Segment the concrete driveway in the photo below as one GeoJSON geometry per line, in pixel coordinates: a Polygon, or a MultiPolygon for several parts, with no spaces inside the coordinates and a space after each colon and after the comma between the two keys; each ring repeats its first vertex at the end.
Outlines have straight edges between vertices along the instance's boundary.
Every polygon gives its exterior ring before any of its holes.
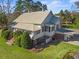
{"type": "Polygon", "coordinates": [[[70,42],[65,42],[67,43],[79,46],[79,41],[68,41],[70,42]]]}
{"type": "MultiPolygon", "coordinates": [[[[73,35],[73,39],[72,37],[68,42],[65,43],[67,43],[79,46],[79,29],[68,29],[74,31],[70,33],[74,34],[73,35]]],[[[70,34],[69,32],[68,34],[70,34]]]]}

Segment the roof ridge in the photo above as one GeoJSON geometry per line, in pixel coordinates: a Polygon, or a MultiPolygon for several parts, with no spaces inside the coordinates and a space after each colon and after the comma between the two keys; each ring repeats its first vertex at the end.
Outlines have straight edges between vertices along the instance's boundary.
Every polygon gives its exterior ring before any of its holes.
{"type": "Polygon", "coordinates": [[[27,12],[22,14],[26,14],[35,13],[42,13],[46,12],[49,13],[49,11],[37,11],[35,12],[27,12]]]}

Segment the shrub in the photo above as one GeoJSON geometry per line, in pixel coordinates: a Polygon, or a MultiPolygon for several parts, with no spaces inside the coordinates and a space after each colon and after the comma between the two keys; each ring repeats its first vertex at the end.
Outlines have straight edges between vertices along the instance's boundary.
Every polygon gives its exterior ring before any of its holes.
{"type": "Polygon", "coordinates": [[[8,40],[9,34],[10,34],[10,30],[2,30],[1,36],[5,39],[8,40]]]}
{"type": "Polygon", "coordinates": [[[15,45],[19,46],[20,47],[21,47],[21,43],[20,45],[21,41],[21,36],[22,32],[20,31],[15,31],[17,32],[13,32],[13,36],[15,40],[15,45]]]}
{"type": "Polygon", "coordinates": [[[21,43],[20,45],[21,41],[21,36],[17,36],[19,37],[16,37],[15,44],[20,47],[21,47],[21,43]]]}
{"type": "Polygon", "coordinates": [[[15,31],[17,32],[13,32],[13,35],[15,39],[22,34],[22,31],[15,31]]]}
{"type": "Polygon", "coordinates": [[[27,49],[32,47],[32,43],[28,33],[27,32],[23,32],[23,34],[21,36],[21,45],[23,48],[27,48],[27,49]]]}
{"type": "Polygon", "coordinates": [[[2,32],[8,30],[8,28],[4,28],[3,27],[2,32]]]}
{"type": "Polygon", "coordinates": [[[24,32],[16,32],[13,34],[15,39],[15,44],[19,46],[20,47],[26,48],[28,48],[26,49],[31,48],[32,44],[31,40],[28,33],[23,31],[24,32]]]}

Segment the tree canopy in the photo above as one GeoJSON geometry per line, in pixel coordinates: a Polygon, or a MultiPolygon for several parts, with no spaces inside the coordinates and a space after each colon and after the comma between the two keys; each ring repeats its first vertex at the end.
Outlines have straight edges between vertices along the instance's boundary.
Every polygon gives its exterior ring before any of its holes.
{"type": "Polygon", "coordinates": [[[15,11],[18,11],[22,13],[27,12],[38,11],[42,11],[43,9],[43,11],[47,10],[47,5],[40,3],[42,2],[36,1],[38,2],[33,2],[33,0],[18,0],[16,4],[15,11]]]}
{"type": "Polygon", "coordinates": [[[72,17],[72,13],[70,11],[66,10],[63,11],[62,9],[59,14],[61,18],[61,21],[62,23],[67,25],[69,23],[70,24],[71,23],[75,23],[75,19],[74,14],[72,17]]]}
{"type": "Polygon", "coordinates": [[[1,28],[6,27],[7,26],[8,20],[6,14],[4,12],[0,12],[0,24],[1,28]]]}

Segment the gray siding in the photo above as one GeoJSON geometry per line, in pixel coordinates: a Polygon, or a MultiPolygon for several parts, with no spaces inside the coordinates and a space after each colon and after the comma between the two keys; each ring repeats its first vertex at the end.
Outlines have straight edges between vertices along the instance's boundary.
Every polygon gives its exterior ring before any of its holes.
{"type": "Polygon", "coordinates": [[[42,25],[49,23],[49,22],[53,16],[53,15],[51,11],[43,22],[42,25]]]}

